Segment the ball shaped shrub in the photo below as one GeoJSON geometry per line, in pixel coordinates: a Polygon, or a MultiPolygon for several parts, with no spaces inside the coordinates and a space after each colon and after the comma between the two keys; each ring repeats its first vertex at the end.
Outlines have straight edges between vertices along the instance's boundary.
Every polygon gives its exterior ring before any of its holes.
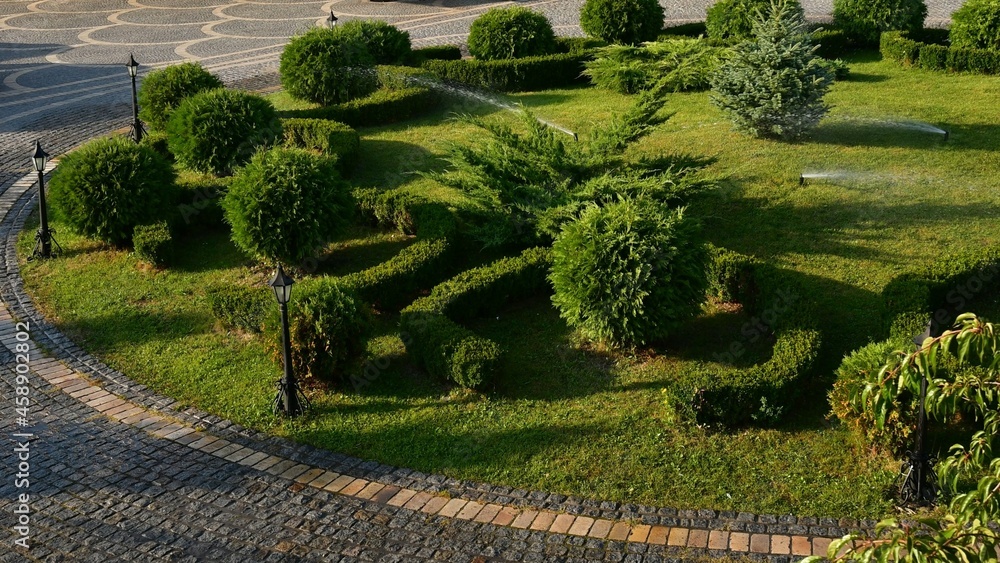
{"type": "MultiPolygon", "coordinates": [[[[328,278],[306,280],[296,285],[289,306],[289,325],[292,366],[295,373],[321,381],[339,388],[346,388],[351,380],[346,369],[363,351],[363,333],[368,324],[368,316],[363,304],[356,296],[340,287],[335,280],[328,278]]],[[[280,362],[282,355],[281,326],[277,306],[273,301],[265,325],[267,345],[275,359],[280,362]]]]}
{"type": "Polygon", "coordinates": [[[185,98],[171,116],[167,126],[169,149],[179,164],[192,170],[219,175],[228,175],[235,168],[245,163],[254,153],[258,147],[273,145],[282,138],[282,129],[277,113],[269,101],[250,93],[235,90],[217,89],[185,98]]]}
{"type": "Polygon", "coordinates": [[[882,32],[895,30],[916,31],[922,30],[927,13],[927,8],[923,0],[834,0],[834,16],[835,24],[856,41],[862,44],[877,45],[882,32]]]}
{"type": "Polygon", "coordinates": [[[554,261],[549,278],[554,287],[553,301],[566,321],[591,339],[616,345],[641,344],[661,340],[698,312],[705,298],[707,251],[697,235],[698,225],[680,209],[668,210],[655,202],[643,198],[625,200],[602,207],[594,206],[583,212],[579,219],[566,225],[553,246],[554,261]]]}
{"type": "Polygon", "coordinates": [[[325,105],[342,103],[369,94],[377,89],[378,81],[373,69],[375,60],[364,42],[352,33],[342,33],[336,29],[313,28],[304,34],[292,38],[281,55],[279,70],[283,87],[293,97],[325,105]]]}
{"type": "Polygon", "coordinates": [[[164,130],[170,114],[184,98],[200,92],[224,87],[222,82],[196,62],[189,62],[152,71],[142,79],[138,92],[138,103],[140,110],[140,118],[155,130],[164,130]]]}
{"type": "Polygon", "coordinates": [[[232,229],[232,239],[237,246],[255,258],[272,262],[276,261],[295,266],[314,254],[334,235],[347,225],[352,211],[349,184],[338,175],[335,158],[315,154],[299,149],[276,148],[259,152],[234,176],[223,202],[225,216],[232,229]]]}
{"type": "MultiPolygon", "coordinates": [[[[750,38],[753,34],[753,22],[761,16],[765,16],[771,11],[771,0],[720,0],[708,8],[706,22],[706,32],[709,37],[722,40],[729,39],[743,39],[750,38]]],[[[799,2],[795,0],[794,4],[801,10],[799,2]]]]}
{"type": "Polygon", "coordinates": [[[556,51],[555,35],[547,18],[542,14],[520,6],[514,6],[507,8],[493,8],[479,16],[471,25],[468,40],[469,51],[476,58],[486,60],[509,59],[550,54],[556,51]]]}
{"type": "Polygon", "coordinates": [[[583,30],[589,35],[613,44],[634,45],[656,39],[663,28],[664,11],[658,0],[586,0],[581,10],[580,23],[583,30]]]}
{"type": "Polygon", "coordinates": [[[1000,0],[966,0],[959,10],[952,14],[952,24],[949,35],[952,46],[959,48],[974,48],[1000,50],[1000,0]]]}
{"type": "Polygon", "coordinates": [[[375,64],[384,65],[398,65],[408,58],[412,50],[410,36],[408,32],[399,29],[392,25],[380,20],[352,20],[334,27],[334,31],[364,45],[374,60],[375,64]]]}
{"type": "Polygon", "coordinates": [[[135,228],[139,225],[151,224],[166,217],[176,204],[177,190],[174,182],[175,176],[173,169],[167,160],[148,146],[135,143],[123,137],[96,139],[65,156],[53,174],[49,186],[49,200],[55,210],[62,215],[72,228],[80,233],[119,247],[127,246],[131,241],[135,228]]]}

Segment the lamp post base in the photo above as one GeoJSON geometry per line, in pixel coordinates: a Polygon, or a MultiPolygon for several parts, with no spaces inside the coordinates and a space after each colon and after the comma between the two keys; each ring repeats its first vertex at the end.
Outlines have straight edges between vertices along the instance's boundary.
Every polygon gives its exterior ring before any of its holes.
{"type": "Polygon", "coordinates": [[[62,253],[63,249],[54,237],[55,229],[44,229],[40,228],[36,233],[35,237],[36,243],[32,253],[27,260],[32,261],[37,257],[46,258],[51,258],[54,254],[52,250],[52,244],[58,249],[58,253],[62,253]]]}
{"type": "Polygon", "coordinates": [[[282,414],[289,417],[294,417],[304,413],[311,407],[308,399],[296,381],[289,382],[283,379],[277,382],[278,391],[272,402],[272,411],[276,414],[282,414]]]}
{"type": "Polygon", "coordinates": [[[909,505],[926,506],[933,505],[937,497],[937,477],[930,458],[926,456],[907,452],[909,459],[901,464],[900,475],[902,481],[899,494],[902,502],[909,505]]]}
{"type": "Polygon", "coordinates": [[[141,142],[142,138],[147,135],[147,133],[142,122],[136,119],[130,126],[127,136],[137,143],[141,142]]]}

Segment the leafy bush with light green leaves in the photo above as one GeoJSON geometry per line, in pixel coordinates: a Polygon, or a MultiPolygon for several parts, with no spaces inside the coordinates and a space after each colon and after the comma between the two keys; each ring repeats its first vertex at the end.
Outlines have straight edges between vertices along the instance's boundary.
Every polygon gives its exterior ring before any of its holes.
{"type": "Polygon", "coordinates": [[[901,31],[918,32],[923,28],[927,10],[924,0],[834,0],[833,11],[835,25],[859,44],[873,46],[878,45],[881,33],[888,31],[901,31]]]}
{"type": "Polygon", "coordinates": [[[821,57],[815,54],[816,47],[812,46],[800,6],[793,0],[773,0],[770,12],[754,24],[755,39],[736,46],[713,79],[711,101],[731,118],[736,128],[757,137],[784,139],[797,138],[815,126],[829,109],[822,100],[833,80],[833,75],[821,57]]]}
{"type": "Polygon", "coordinates": [[[199,93],[184,100],[171,116],[167,127],[169,148],[178,163],[191,170],[218,175],[229,175],[233,169],[246,163],[259,148],[275,145],[282,137],[281,125],[277,113],[269,101],[257,95],[237,90],[218,89],[199,93]]]}
{"type": "Polygon", "coordinates": [[[1000,518],[1000,459],[995,454],[994,447],[1000,439],[1000,413],[997,390],[1000,385],[1000,373],[997,368],[1000,349],[1000,333],[995,326],[968,313],[958,317],[956,327],[935,338],[927,338],[916,351],[891,355],[880,368],[866,373],[861,394],[878,427],[883,427],[899,409],[909,409],[912,398],[919,395],[922,379],[928,384],[924,406],[930,421],[946,422],[961,414],[978,425],[968,444],[955,444],[935,467],[944,502],[942,511],[914,517],[886,519],[879,523],[872,537],[854,533],[831,543],[826,557],[816,556],[805,559],[803,563],[868,561],[918,563],[929,561],[956,561],[995,562],[999,536],[994,526],[1000,518]],[[960,370],[946,369],[948,363],[969,366],[960,370]]]}
{"type": "Polygon", "coordinates": [[[587,63],[585,73],[597,86],[625,94],[633,94],[651,87],[659,81],[665,81],[668,88],[674,91],[704,90],[710,87],[711,78],[726,55],[727,49],[711,45],[700,39],[666,39],[636,47],[614,45],[599,49],[594,60],[587,63]]]}
{"type": "Polygon", "coordinates": [[[581,28],[590,36],[612,44],[627,45],[637,45],[643,42],[655,40],[663,28],[664,11],[658,0],[586,0],[581,10],[580,17],[581,28]]]}
{"type": "Polygon", "coordinates": [[[669,210],[654,201],[642,198],[628,199],[601,207],[594,206],[583,212],[577,220],[566,224],[553,246],[553,265],[549,276],[554,288],[553,302],[567,322],[593,340],[619,346],[641,345],[662,340],[698,313],[705,298],[707,252],[698,235],[698,224],[681,209],[669,210]]]}
{"type": "Polygon", "coordinates": [[[468,38],[468,47],[471,54],[479,60],[511,59],[552,54],[557,50],[554,32],[548,19],[542,14],[520,6],[514,6],[505,8],[492,8],[477,18],[471,25],[468,38]]]}
{"type": "Polygon", "coordinates": [[[1000,50],[1000,0],[966,0],[960,8],[951,15],[952,23],[949,35],[952,46],[956,48],[971,49],[983,49],[1000,50]]]}
{"type": "Polygon", "coordinates": [[[137,144],[123,137],[114,137],[94,140],[67,154],[53,173],[48,189],[51,204],[66,220],[74,230],[112,245],[122,247],[131,243],[136,226],[149,224],[164,219],[173,211],[177,196],[174,170],[167,160],[147,145],[137,144]]]}
{"type": "Polygon", "coordinates": [[[292,38],[281,55],[279,71],[283,88],[293,97],[324,105],[331,105],[345,102],[368,95],[378,89],[378,79],[374,71],[375,59],[364,41],[352,33],[343,33],[338,31],[339,26],[331,29],[315,27],[303,34],[292,38]]]}
{"type": "Polygon", "coordinates": [[[276,148],[256,154],[234,177],[223,202],[226,219],[232,227],[232,239],[239,248],[257,259],[296,265],[314,253],[349,223],[352,211],[350,188],[337,171],[335,159],[298,149],[276,148]]]}
{"type": "Polygon", "coordinates": [[[346,36],[364,45],[374,60],[375,64],[382,65],[391,65],[402,64],[410,56],[412,48],[409,33],[381,20],[351,20],[338,25],[332,29],[335,33],[346,36]]]}
{"type": "Polygon", "coordinates": [[[137,95],[141,119],[155,130],[162,130],[166,127],[170,114],[184,98],[203,91],[221,88],[225,85],[218,78],[205,69],[197,62],[187,62],[152,71],[143,78],[137,95]]]}

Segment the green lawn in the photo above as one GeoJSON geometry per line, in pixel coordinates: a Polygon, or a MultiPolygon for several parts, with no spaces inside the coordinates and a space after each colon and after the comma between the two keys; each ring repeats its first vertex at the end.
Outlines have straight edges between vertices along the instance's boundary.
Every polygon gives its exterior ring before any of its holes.
{"type": "MultiPolygon", "coordinates": [[[[498,317],[478,320],[473,328],[507,347],[509,358],[503,379],[482,394],[456,390],[431,380],[407,360],[391,314],[379,318],[368,346],[369,364],[355,368],[372,382],[355,392],[315,394],[313,414],[293,422],[278,422],[266,411],[280,370],[256,339],[218,329],[202,292],[210,280],[263,285],[270,273],[239,254],[222,233],[186,240],[181,261],[165,272],[141,268],[130,254],[104,249],[56,224],[67,257],[22,265],[27,289],[60,327],[108,363],[158,391],[244,424],[356,456],[457,477],[608,499],[674,506],[831,516],[880,516],[892,510],[888,495],[898,462],[872,455],[827,417],[826,391],[841,356],[871,339],[882,337],[879,291],[895,275],[941,254],[1000,242],[996,224],[1000,196],[995,189],[1000,172],[1000,105],[985,103],[1000,94],[1000,78],[942,74],[900,68],[868,56],[852,61],[853,79],[836,84],[827,99],[834,109],[809,140],[793,144],[754,140],[736,133],[702,93],[673,95],[668,107],[676,114],[638,147],[635,154],[686,153],[715,157],[711,171],[726,178],[719,193],[693,206],[712,242],[788,268],[818,305],[824,344],[816,381],[790,422],[778,428],[721,432],[673,423],[660,395],[663,384],[684,361],[712,361],[739,337],[745,318],[738,309],[711,304],[683,334],[660,347],[626,355],[593,349],[567,328],[544,298],[516,304],[498,317]],[[926,121],[951,131],[951,139],[884,123],[892,119],[926,121]],[[797,182],[801,171],[838,171],[850,174],[832,181],[797,182]]],[[[444,112],[408,123],[362,130],[362,163],[352,182],[357,186],[404,187],[453,202],[461,196],[411,172],[441,166],[442,141],[467,139],[475,131],[446,120],[444,112]]],[[[629,106],[630,98],[588,87],[515,96],[541,116],[585,135],[596,123],[629,106]]],[[[400,235],[357,229],[331,246],[321,272],[340,275],[385,259],[409,241],[400,235]]],[[[31,250],[31,235],[26,230],[19,245],[22,256],[31,250]]]]}

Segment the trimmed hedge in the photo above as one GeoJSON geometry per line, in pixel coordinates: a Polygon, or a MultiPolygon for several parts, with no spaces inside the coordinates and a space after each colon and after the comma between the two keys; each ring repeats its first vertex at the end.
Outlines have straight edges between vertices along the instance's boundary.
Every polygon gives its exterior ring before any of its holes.
{"type": "Polygon", "coordinates": [[[356,162],[360,145],[360,138],[356,130],[345,124],[336,121],[317,119],[289,118],[282,120],[282,126],[286,147],[307,149],[317,151],[325,155],[336,157],[338,166],[343,171],[352,169],[356,162]]]}
{"type": "Polygon", "coordinates": [[[569,86],[587,80],[582,75],[585,62],[593,58],[592,53],[584,51],[515,59],[491,60],[486,61],[471,59],[448,61],[434,60],[426,61],[422,66],[444,81],[458,83],[468,86],[502,92],[536,91],[569,86]]]}
{"type": "Polygon", "coordinates": [[[409,354],[431,374],[469,388],[481,387],[496,379],[504,352],[495,342],[477,335],[456,323],[499,311],[513,300],[531,296],[547,290],[546,274],[551,263],[551,250],[542,248],[524,250],[518,257],[505,258],[483,267],[468,270],[435,287],[429,296],[418,299],[402,311],[400,320],[401,336],[409,354]]]}
{"type": "Polygon", "coordinates": [[[894,31],[881,34],[880,50],[884,58],[905,65],[913,65],[930,70],[943,70],[955,72],[970,72],[982,74],[1000,74],[1000,50],[972,49],[949,47],[935,43],[934,40],[941,37],[928,34],[921,41],[910,37],[913,35],[905,32],[894,31]]]}
{"type": "Polygon", "coordinates": [[[238,329],[248,332],[257,333],[261,331],[263,323],[271,306],[275,306],[270,291],[261,287],[256,288],[238,285],[219,285],[209,286],[206,291],[206,297],[213,316],[225,327],[231,329],[238,329]]]}
{"type": "Polygon", "coordinates": [[[418,64],[426,60],[457,60],[462,58],[462,54],[460,48],[455,45],[438,45],[425,47],[413,50],[412,55],[418,64]]]}
{"type": "MultiPolygon", "coordinates": [[[[752,423],[767,424],[776,422],[795,404],[820,348],[820,334],[813,326],[811,307],[803,301],[804,291],[778,269],[737,253],[721,249],[712,249],[712,260],[709,270],[710,292],[722,299],[740,302],[745,310],[768,328],[775,341],[770,359],[748,368],[729,368],[699,363],[685,370],[667,387],[671,402],[678,413],[701,424],[717,424],[730,427],[752,423]]],[[[744,343],[734,341],[727,353],[737,356],[743,353],[744,343]]],[[[757,339],[769,336],[755,327],[748,339],[751,343],[757,339]]]]}
{"type": "Polygon", "coordinates": [[[164,266],[169,263],[173,255],[174,246],[169,226],[166,221],[160,221],[152,224],[136,226],[132,237],[133,245],[136,256],[145,261],[156,266],[164,266]]]}
{"type": "Polygon", "coordinates": [[[403,89],[381,89],[366,97],[339,105],[286,112],[287,116],[295,118],[312,118],[338,121],[352,127],[373,126],[404,121],[427,113],[436,109],[440,102],[440,94],[429,88],[414,86],[403,89]]]}

